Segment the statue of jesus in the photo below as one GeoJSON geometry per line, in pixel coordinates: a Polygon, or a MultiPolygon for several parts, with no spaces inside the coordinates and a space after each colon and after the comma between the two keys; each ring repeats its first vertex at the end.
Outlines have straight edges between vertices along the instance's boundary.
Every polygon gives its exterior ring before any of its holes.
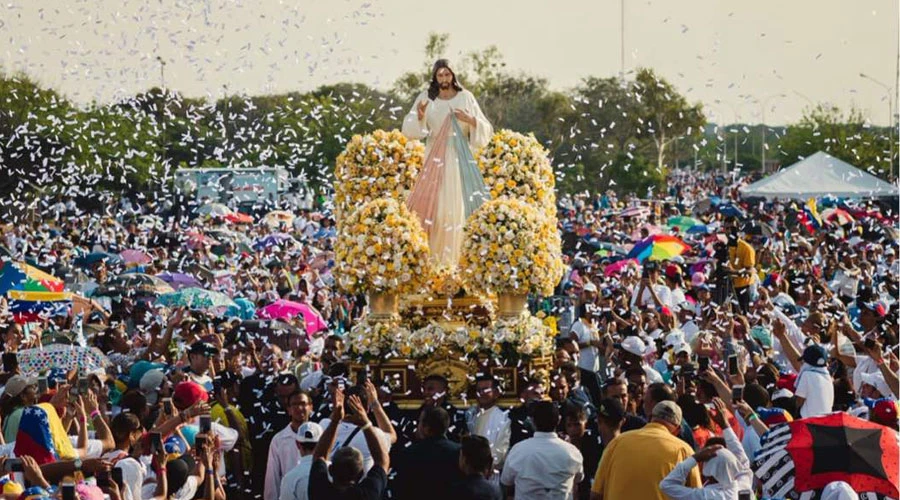
{"type": "Polygon", "coordinates": [[[489,142],[493,134],[493,128],[482,112],[472,93],[462,88],[446,59],[440,59],[434,63],[430,87],[418,96],[412,108],[405,118],[402,129],[403,134],[412,139],[426,139],[425,163],[407,203],[410,209],[418,215],[427,234],[433,261],[448,267],[456,267],[460,253],[464,226],[467,219],[488,197],[482,176],[474,158],[474,152],[489,142]]]}

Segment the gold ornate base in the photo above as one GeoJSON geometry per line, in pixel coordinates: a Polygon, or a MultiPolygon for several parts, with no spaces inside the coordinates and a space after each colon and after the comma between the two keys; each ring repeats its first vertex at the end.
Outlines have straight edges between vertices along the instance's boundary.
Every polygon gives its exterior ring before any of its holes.
{"type": "MultiPolygon", "coordinates": [[[[394,358],[375,364],[368,365],[369,373],[372,380],[388,385],[391,389],[393,401],[402,409],[416,409],[421,405],[423,397],[422,390],[422,382],[427,376],[435,374],[441,375],[449,381],[452,405],[462,408],[475,404],[474,383],[475,377],[481,374],[487,374],[495,377],[501,381],[502,394],[499,404],[504,407],[512,407],[519,404],[519,391],[528,380],[545,376],[544,372],[551,370],[553,360],[550,355],[507,366],[495,359],[482,358],[477,360],[469,359],[461,353],[445,350],[441,350],[425,360],[417,360],[394,358]]],[[[355,363],[350,366],[354,378],[365,365],[355,363]]]]}
{"type": "Polygon", "coordinates": [[[483,327],[488,325],[492,322],[491,314],[494,308],[492,303],[487,299],[475,296],[447,297],[416,295],[409,295],[401,298],[399,310],[402,322],[410,329],[414,330],[435,322],[446,328],[453,328],[468,325],[483,327]]]}

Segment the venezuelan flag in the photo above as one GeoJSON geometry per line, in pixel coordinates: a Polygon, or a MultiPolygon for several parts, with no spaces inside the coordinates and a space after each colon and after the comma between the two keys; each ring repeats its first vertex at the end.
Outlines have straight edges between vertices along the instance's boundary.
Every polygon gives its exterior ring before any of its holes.
{"type": "Polygon", "coordinates": [[[821,228],[823,224],[818,212],[815,199],[811,197],[804,206],[798,218],[799,220],[810,233],[812,233],[821,228]]]}
{"type": "Polygon", "coordinates": [[[59,315],[68,315],[71,310],[73,302],[72,294],[68,292],[50,292],[16,291],[8,291],[9,308],[16,322],[23,323],[39,321],[44,318],[59,315]]]}
{"type": "Polygon", "coordinates": [[[34,458],[38,465],[42,465],[64,459],[73,459],[75,455],[74,449],[66,434],[61,421],[55,409],[48,402],[28,407],[24,409],[20,420],[15,442],[14,452],[16,456],[28,455],[34,458]]]}
{"type": "Polygon", "coordinates": [[[0,264],[0,294],[4,294],[12,290],[42,292],[62,292],[64,288],[64,281],[61,279],[44,272],[34,267],[22,262],[5,262],[0,264]]]}

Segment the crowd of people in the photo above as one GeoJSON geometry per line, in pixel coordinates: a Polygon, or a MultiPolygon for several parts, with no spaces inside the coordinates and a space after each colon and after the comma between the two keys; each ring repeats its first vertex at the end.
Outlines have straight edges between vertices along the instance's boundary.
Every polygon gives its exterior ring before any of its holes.
{"type": "MultiPolygon", "coordinates": [[[[0,298],[0,325],[4,366],[2,374],[0,469],[10,474],[0,480],[6,498],[110,498],[114,500],[257,498],[279,500],[360,498],[433,499],[730,499],[767,497],[764,478],[753,469],[768,430],[784,423],[842,412],[878,425],[897,437],[898,303],[897,213],[871,201],[818,200],[827,213],[808,203],[740,199],[741,180],[679,170],[670,177],[667,191],[643,200],[608,193],[559,196],[558,213],[568,271],[552,297],[533,297],[530,305],[555,332],[557,348],[549,374],[536,374],[519,387],[519,403],[509,409],[498,406],[506,382],[482,373],[472,378],[467,399],[450,392],[450,381],[434,373],[423,380],[420,406],[412,410],[398,408],[383,380],[351,379],[344,335],[367,313],[365,297],[340,294],[332,274],[336,230],[326,202],[265,224],[176,212],[153,201],[125,202],[104,215],[79,212],[77,203],[52,204],[40,220],[3,228],[3,265],[29,265],[65,281],[65,289],[84,297],[79,306],[44,310],[39,318],[21,319],[11,298],[0,298]],[[237,307],[161,306],[152,287],[121,286],[130,273],[159,276],[176,286],[193,286],[226,294],[237,307]],[[49,366],[35,373],[23,366],[39,352],[51,352],[58,343],[77,353],[103,352],[99,368],[49,366]],[[286,335],[259,330],[254,313],[281,299],[304,305],[309,313],[285,318],[286,335]],[[631,245],[659,234],[677,235],[689,249],[669,256],[629,259],[631,245]]],[[[835,479],[821,493],[821,498],[858,498],[850,484],[835,479]]]]}

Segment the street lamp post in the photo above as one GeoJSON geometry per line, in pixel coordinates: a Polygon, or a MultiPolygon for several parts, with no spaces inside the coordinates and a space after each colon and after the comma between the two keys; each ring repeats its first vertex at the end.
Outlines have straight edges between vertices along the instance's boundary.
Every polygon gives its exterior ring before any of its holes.
{"type": "Polygon", "coordinates": [[[894,146],[893,131],[894,133],[894,123],[893,88],[864,73],[860,73],[860,77],[868,80],[885,89],[888,98],[889,112],[889,141],[890,145],[889,150],[890,155],[889,160],[889,178],[893,178],[894,146]]]}
{"type": "Polygon", "coordinates": [[[761,148],[761,174],[766,172],[766,121],[765,114],[767,105],[770,100],[776,97],[784,97],[786,94],[781,93],[777,94],[774,94],[767,97],[760,103],[761,107],[761,133],[762,137],[761,148]]]}

